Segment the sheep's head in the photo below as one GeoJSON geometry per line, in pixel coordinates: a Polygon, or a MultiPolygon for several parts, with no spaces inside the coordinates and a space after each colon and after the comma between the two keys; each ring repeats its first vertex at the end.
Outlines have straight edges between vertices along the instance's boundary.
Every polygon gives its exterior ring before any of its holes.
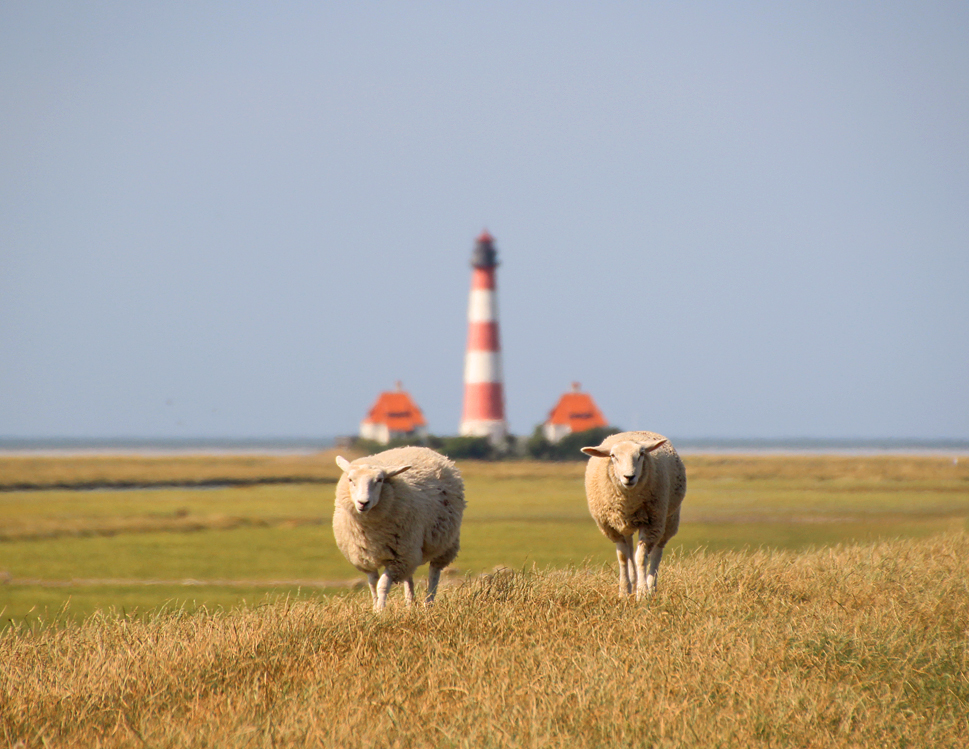
{"type": "Polygon", "coordinates": [[[336,463],[347,475],[350,496],[358,513],[366,513],[378,504],[384,484],[389,479],[411,468],[411,464],[390,468],[362,463],[358,464],[352,464],[341,456],[337,456],[336,463]]]}
{"type": "Polygon", "coordinates": [[[647,442],[628,440],[619,442],[606,449],[601,446],[597,447],[583,447],[582,452],[591,456],[609,459],[618,482],[625,488],[632,488],[640,482],[646,472],[646,455],[668,441],[664,437],[647,442]]]}

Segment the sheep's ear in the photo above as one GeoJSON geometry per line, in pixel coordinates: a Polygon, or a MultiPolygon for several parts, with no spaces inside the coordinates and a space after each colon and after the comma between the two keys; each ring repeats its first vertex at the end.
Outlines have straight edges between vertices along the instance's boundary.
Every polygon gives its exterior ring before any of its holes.
{"type": "Polygon", "coordinates": [[[336,464],[345,472],[349,470],[350,466],[350,462],[345,459],[345,458],[341,456],[337,456],[335,460],[336,464]]]}
{"type": "Polygon", "coordinates": [[[391,469],[387,470],[386,475],[385,473],[386,478],[390,478],[406,471],[413,467],[410,465],[403,465],[405,466],[398,467],[391,469]]]}
{"type": "Polygon", "coordinates": [[[645,454],[654,450],[668,442],[667,438],[661,438],[646,442],[640,442],[640,448],[644,455],[645,454]]]}
{"type": "Polygon", "coordinates": [[[581,448],[581,451],[586,454],[591,456],[603,458],[608,458],[611,454],[609,450],[605,450],[600,447],[596,446],[597,447],[585,447],[581,448]]]}

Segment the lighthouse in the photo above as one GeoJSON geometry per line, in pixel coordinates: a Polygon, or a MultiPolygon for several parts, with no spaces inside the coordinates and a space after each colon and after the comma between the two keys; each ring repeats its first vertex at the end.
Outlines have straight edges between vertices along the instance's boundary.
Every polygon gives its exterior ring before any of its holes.
{"type": "Polygon", "coordinates": [[[468,312],[468,336],[464,375],[464,402],[459,434],[466,436],[487,436],[493,444],[506,438],[508,432],[504,411],[504,401],[495,276],[497,264],[493,238],[485,229],[477,239],[471,261],[473,270],[468,312]]]}

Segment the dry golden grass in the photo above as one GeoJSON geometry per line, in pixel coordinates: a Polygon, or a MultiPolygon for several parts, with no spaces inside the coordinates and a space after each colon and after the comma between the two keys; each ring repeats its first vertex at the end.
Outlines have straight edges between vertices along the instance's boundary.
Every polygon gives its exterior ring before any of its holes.
{"type": "Polygon", "coordinates": [[[226,612],[167,613],[136,619],[102,613],[79,623],[12,627],[0,633],[0,736],[9,746],[546,747],[795,747],[968,746],[969,737],[969,535],[960,532],[918,541],[895,541],[798,553],[775,551],[673,554],[663,563],[660,594],[648,604],[617,600],[613,569],[499,572],[444,591],[433,609],[404,609],[398,592],[384,615],[374,615],[364,594],[318,602],[286,602],[226,612]]]}

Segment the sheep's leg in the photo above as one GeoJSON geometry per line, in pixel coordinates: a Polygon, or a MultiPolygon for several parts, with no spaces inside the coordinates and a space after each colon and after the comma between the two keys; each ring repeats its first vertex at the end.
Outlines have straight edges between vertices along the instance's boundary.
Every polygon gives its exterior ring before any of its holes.
{"type": "Polygon", "coordinates": [[[661,546],[655,546],[649,554],[649,566],[646,579],[646,584],[648,592],[652,594],[656,592],[657,586],[658,570],[663,554],[664,548],[661,546]]]}
{"type": "Polygon", "coordinates": [[[377,572],[368,572],[368,584],[372,597],[372,602],[376,605],[377,597],[377,584],[379,576],[377,572]]]}
{"type": "Polygon", "coordinates": [[[441,568],[433,564],[429,566],[427,597],[426,595],[425,604],[430,604],[434,601],[440,578],[441,572],[441,568]]]}
{"type": "Polygon", "coordinates": [[[632,586],[636,580],[636,575],[632,557],[632,535],[616,543],[617,557],[619,565],[619,592],[621,597],[630,595],[632,591],[632,586]]]}
{"type": "Polygon", "coordinates": [[[382,611],[386,605],[387,596],[392,585],[393,581],[389,571],[386,569],[379,579],[376,586],[376,597],[374,601],[374,611],[382,611]]]}
{"type": "Polygon", "coordinates": [[[405,601],[408,606],[412,606],[414,603],[414,585],[413,576],[411,575],[404,581],[405,595],[405,601]]]}
{"type": "Polygon", "coordinates": [[[631,535],[626,538],[626,551],[629,580],[629,594],[637,587],[638,578],[635,562],[635,555],[634,536],[631,535]]]}
{"type": "Polygon", "coordinates": [[[616,542],[616,550],[619,567],[619,592],[620,598],[630,594],[630,586],[627,561],[628,561],[624,540],[621,542],[616,542]]]}
{"type": "Polygon", "coordinates": [[[661,546],[662,540],[658,534],[647,529],[640,530],[639,542],[636,551],[636,565],[638,574],[637,589],[637,599],[655,593],[657,572],[663,551],[661,546]]]}
{"type": "Polygon", "coordinates": [[[636,549],[635,560],[637,571],[637,576],[636,597],[638,601],[648,592],[647,583],[646,564],[649,551],[649,548],[642,534],[636,549]]]}

